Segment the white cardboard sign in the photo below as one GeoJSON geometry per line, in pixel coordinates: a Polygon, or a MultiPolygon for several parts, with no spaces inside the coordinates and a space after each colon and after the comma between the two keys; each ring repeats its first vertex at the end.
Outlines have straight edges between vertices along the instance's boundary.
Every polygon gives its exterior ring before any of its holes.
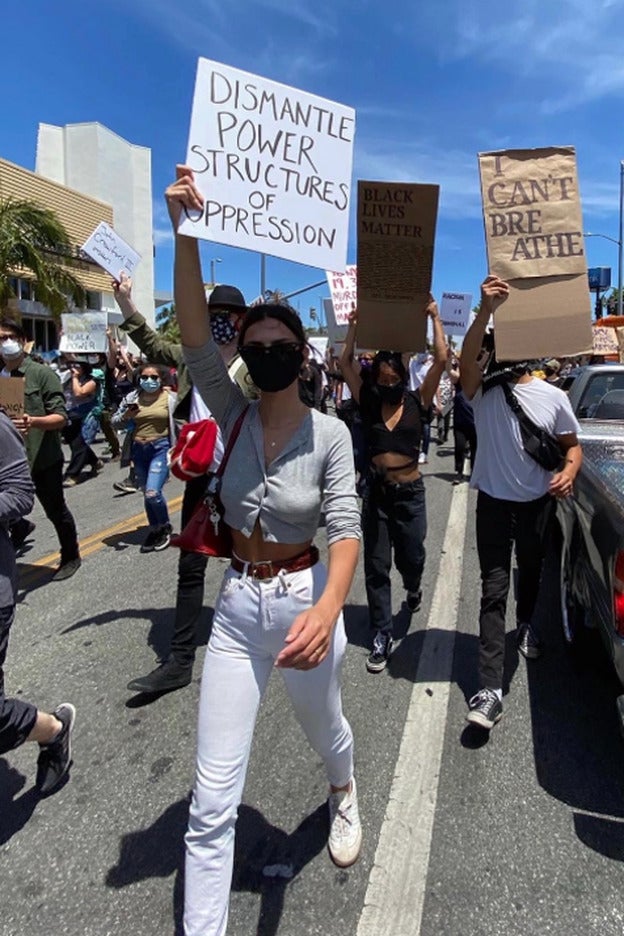
{"type": "Polygon", "coordinates": [[[348,329],[348,325],[337,325],[334,312],[332,300],[325,298],[323,301],[325,317],[330,344],[335,347],[336,345],[344,343],[348,329]]]}
{"type": "Polygon", "coordinates": [[[201,57],[198,63],[186,163],[193,169],[196,184],[206,200],[202,211],[186,213],[179,227],[180,234],[244,248],[324,269],[340,268],[346,263],[355,117],[355,111],[351,108],[201,57]]]}
{"type": "Polygon", "coordinates": [[[327,278],[332,300],[335,325],[348,325],[349,316],[353,308],[357,303],[357,266],[353,264],[347,266],[343,272],[326,271],[327,278]]]}
{"type": "Polygon", "coordinates": [[[128,244],[105,222],[101,222],[82,247],[83,251],[87,254],[117,281],[123,271],[131,278],[140,259],[140,255],[128,244]]]}
{"type": "Polygon", "coordinates": [[[440,307],[440,316],[442,324],[446,333],[450,335],[464,335],[467,329],[471,312],[472,300],[472,294],[443,292],[440,307]]]}
{"type": "Polygon", "coordinates": [[[106,352],[108,347],[108,341],[106,333],[108,324],[108,312],[88,312],[84,313],[70,313],[62,315],[62,333],[58,349],[62,352],[84,352],[99,353],[106,352]]]}

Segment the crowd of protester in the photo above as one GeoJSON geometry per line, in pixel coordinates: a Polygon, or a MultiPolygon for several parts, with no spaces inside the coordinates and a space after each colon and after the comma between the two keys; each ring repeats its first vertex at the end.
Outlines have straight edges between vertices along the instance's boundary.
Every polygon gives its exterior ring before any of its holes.
{"type": "MultiPolygon", "coordinates": [[[[427,521],[423,467],[431,444],[446,447],[453,432],[454,485],[470,478],[477,491],[477,546],[481,572],[479,691],[470,699],[467,720],[489,731],[501,719],[506,610],[512,543],[515,539],[520,580],[517,605],[517,648],[528,660],[540,656],[541,644],[532,622],[554,499],[569,495],[581,462],[576,419],[558,385],[572,361],[496,362],[486,330],[492,312],[507,294],[507,285],[495,277],[485,278],[480,309],[459,351],[447,341],[433,296],[423,311],[431,321],[432,345],[413,357],[386,349],[356,351],[357,313],[354,309],[341,356],[330,346],[323,361],[314,357],[298,313],[284,302],[248,307],[236,286],[217,286],[206,301],[196,240],[176,236],[174,282],[181,342],[171,341],[150,327],[132,300],[132,282],[123,275],[113,288],[124,321],[102,355],[61,354],[48,363],[31,353],[19,322],[0,321],[0,350],[4,375],[25,378],[25,413],[13,422],[0,413],[0,754],[30,739],[40,745],[37,786],[44,796],[58,788],[70,768],[74,706],[62,702],[51,715],[4,695],[3,670],[15,607],[15,555],[35,530],[28,518],[35,493],[59,538],[60,560],[54,580],[69,579],[80,567],[78,533],[63,492],[96,476],[104,464],[92,447],[100,432],[108,443],[107,457],[129,474],[114,484],[117,493],[143,492],[148,531],[140,552],[161,551],[169,547],[173,531],[164,490],[170,471],[168,457],[181,425],[214,419],[217,426],[214,449],[204,472],[185,483],[181,522],[184,529],[217,480],[232,547],[214,613],[201,686],[196,779],[186,840],[185,933],[223,934],[226,930],[236,814],[242,795],[257,711],[273,668],[280,670],[300,725],[326,767],[329,790],[329,852],[336,865],[346,868],[358,858],[362,839],[353,766],[353,734],[342,710],[341,669],[346,646],[342,609],[352,582],[362,535],[370,636],[369,673],[381,673],[393,649],[390,571],[393,560],[401,577],[407,610],[414,615],[421,607],[427,521]],[[512,391],[535,422],[558,439],[562,465],[548,471],[526,453],[506,395],[512,391]],[[313,541],[323,513],[329,549],[326,568],[313,541]],[[230,378],[230,364],[239,355],[247,370],[246,390],[230,378]],[[127,352],[122,336],[139,349],[136,356],[127,352]]],[[[156,695],[191,683],[208,556],[182,547],[178,558],[176,603],[169,653],[148,674],[130,679],[129,690],[156,695]]],[[[174,232],[181,212],[203,204],[190,170],[183,168],[166,194],[174,232]]]]}

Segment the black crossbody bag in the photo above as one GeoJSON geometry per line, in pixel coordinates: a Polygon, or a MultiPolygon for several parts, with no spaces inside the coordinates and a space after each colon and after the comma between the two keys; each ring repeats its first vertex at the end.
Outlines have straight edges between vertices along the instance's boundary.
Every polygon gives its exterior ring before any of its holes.
{"type": "Polygon", "coordinates": [[[518,400],[506,380],[501,385],[508,404],[518,420],[524,449],[529,456],[547,471],[556,471],[561,467],[563,456],[558,440],[543,428],[534,423],[522,408],[518,400]]]}

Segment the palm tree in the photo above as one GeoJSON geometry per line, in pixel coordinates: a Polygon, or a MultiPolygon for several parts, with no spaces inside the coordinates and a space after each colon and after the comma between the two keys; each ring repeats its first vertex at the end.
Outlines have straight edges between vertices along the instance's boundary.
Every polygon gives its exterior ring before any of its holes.
{"type": "Polygon", "coordinates": [[[36,286],[36,296],[47,308],[57,321],[61,313],[66,311],[70,301],[81,307],[84,303],[86,291],[65,265],[73,253],[69,237],[62,223],[53,211],[34,202],[9,197],[0,201],[0,314],[6,313],[10,299],[16,298],[12,282],[20,273],[25,272],[33,276],[36,286]]]}

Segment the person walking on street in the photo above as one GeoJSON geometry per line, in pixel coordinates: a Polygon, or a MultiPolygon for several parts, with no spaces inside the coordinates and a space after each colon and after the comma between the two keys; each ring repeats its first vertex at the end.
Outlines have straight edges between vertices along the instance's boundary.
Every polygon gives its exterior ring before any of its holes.
{"type": "Polygon", "coordinates": [[[139,486],[144,492],[144,504],[150,530],[141,548],[142,553],[165,550],[169,545],[172,531],[166,499],[163,494],[163,488],[169,477],[168,452],[174,441],[173,416],[175,397],[163,383],[163,374],[155,364],[144,364],[138,372],[138,392],[134,391],[126,397],[113,417],[112,423],[115,428],[126,428],[132,435],[131,457],[139,486]]]}
{"type": "Polygon", "coordinates": [[[437,306],[432,296],[426,310],[433,326],[435,357],[417,391],[408,390],[409,375],[400,355],[387,351],[378,351],[370,370],[370,379],[364,380],[354,363],[357,316],[355,312],[351,315],[341,362],[342,372],[359,408],[367,447],[366,457],[367,474],[362,511],[365,580],[372,636],[372,648],[366,664],[369,672],[377,673],[385,669],[392,650],[392,611],[390,574],[393,549],[395,563],[407,592],[406,601],[410,614],[419,611],[422,599],[421,581],[425,563],[426,514],[424,484],[419,468],[419,457],[424,425],[446,363],[447,349],[437,306]]]}
{"type": "MultiPolygon", "coordinates": [[[[164,660],[154,669],[145,675],[129,680],[128,689],[153,695],[183,688],[191,682],[196,651],[198,626],[203,607],[205,575],[208,556],[180,549],[175,613],[169,651],[164,660]]],[[[172,415],[177,422],[196,422],[211,416],[210,411],[194,388],[189,371],[185,363],[181,344],[167,340],[150,328],[132,300],[132,281],[123,274],[121,280],[112,284],[115,298],[124,318],[120,327],[150,361],[160,366],[176,368],[178,381],[177,401],[172,415]]],[[[228,365],[236,352],[236,340],[240,316],[247,310],[242,293],[235,286],[217,285],[211,293],[208,302],[210,327],[224,362],[228,365]]],[[[206,475],[185,483],[181,513],[181,527],[185,527],[205,494],[208,479],[206,475]]],[[[223,450],[219,442],[212,468],[216,469],[223,450]]]]}
{"type": "Polygon", "coordinates": [[[257,712],[272,671],[279,667],[298,718],[312,746],[324,762],[330,786],[330,856],[343,868],[357,860],[362,839],[353,769],[353,737],[342,711],[340,677],[346,642],[342,610],[356,567],[360,534],[351,443],[346,428],[332,418],[307,407],[299,400],[298,376],[305,357],[306,339],[301,321],[292,308],[280,304],[260,305],[248,311],[239,334],[240,353],[260,394],[259,401],[247,402],[240,387],[231,381],[208,326],[197,240],[176,234],[181,213],[204,205],[188,167],[178,167],[177,181],[167,189],[167,200],[175,235],[174,299],[187,361],[195,384],[220,427],[226,443],[237,427],[232,456],[222,478],[220,495],[233,542],[232,557],[217,601],[201,685],[196,778],[186,839],[185,936],[222,936],[226,932],[237,812],[242,795],[257,712]],[[312,543],[323,508],[329,546],[329,564],[326,572],[312,543]]]}
{"type": "Polygon", "coordinates": [[[69,703],[62,703],[51,713],[43,712],[26,700],[6,697],[4,687],[4,670],[11,627],[15,616],[17,576],[14,550],[8,531],[9,525],[22,518],[32,510],[34,499],[34,488],[21,437],[7,416],[0,411],[0,756],[28,741],[37,742],[39,746],[36,780],[36,788],[43,797],[49,795],[57,790],[67,775],[71,764],[71,737],[75,716],[75,707],[69,703]]]}
{"type": "MultiPolygon", "coordinates": [[[[49,367],[36,363],[25,351],[26,335],[21,325],[9,319],[0,319],[0,356],[5,363],[2,375],[25,379],[25,415],[15,421],[15,426],[25,437],[26,451],[37,496],[47,517],[54,525],[60,544],[60,564],[53,576],[54,581],[64,580],[74,575],[81,563],[75,521],[66,504],[63,489],[63,455],[60,433],[67,423],[67,414],[63,392],[59,379],[49,367]]],[[[13,528],[19,539],[21,523],[30,526],[26,520],[21,520],[13,528]]]]}
{"type": "Polygon", "coordinates": [[[103,396],[103,372],[85,360],[74,360],[70,365],[71,378],[65,390],[65,399],[71,398],[67,409],[68,421],[62,432],[63,441],[71,448],[71,458],[66,470],[63,487],[72,487],[80,482],[83,470],[89,465],[94,475],[103,468],[103,463],[97,456],[91,447],[98,429],[103,396]]]}
{"type": "Polygon", "coordinates": [[[532,619],[538,595],[546,544],[556,499],[570,496],[582,461],[582,452],[577,436],[579,427],[566,394],[559,389],[530,375],[528,362],[491,362],[485,377],[482,371],[482,351],[488,320],[509,293],[508,283],[490,274],[482,284],[480,309],[464,340],[460,365],[460,380],[467,399],[472,400],[478,445],[470,486],[477,490],[476,533],[482,585],[479,627],[479,690],[469,701],[468,722],[490,730],[504,714],[502,706],[506,608],[509,586],[512,545],[515,541],[518,575],[516,617],[518,651],[530,661],[541,654],[541,644],[532,619]],[[561,452],[561,468],[552,472],[543,467],[525,451],[519,421],[507,398],[510,393],[535,425],[557,438],[561,452]]]}

